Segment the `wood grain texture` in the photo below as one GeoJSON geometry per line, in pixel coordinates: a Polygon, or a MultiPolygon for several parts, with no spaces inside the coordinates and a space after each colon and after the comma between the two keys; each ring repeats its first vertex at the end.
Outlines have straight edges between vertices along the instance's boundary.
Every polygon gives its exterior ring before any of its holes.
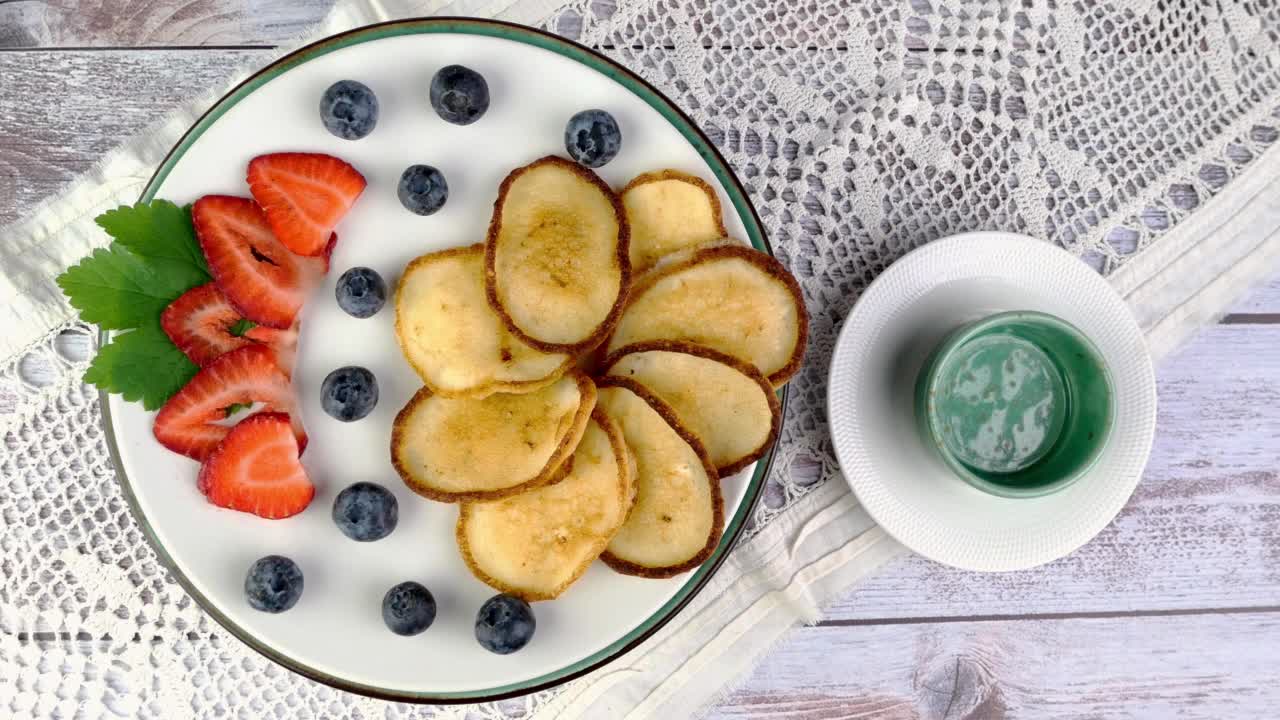
{"type": "MultiPolygon", "coordinates": [[[[1274,316],[1280,314],[1280,279],[1272,279],[1249,292],[1230,309],[1230,313],[1236,315],[1270,315],[1274,316]]],[[[1249,322],[1245,319],[1241,318],[1236,322],[1249,322]]],[[[1280,322],[1280,318],[1276,318],[1271,322],[1280,322]]],[[[1280,268],[1276,268],[1276,272],[1280,272],[1280,268]]],[[[1254,323],[1259,322],[1255,317],[1254,323]]]]}
{"type": "Polygon", "coordinates": [[[334,4],[334,0],[290,0],[286,2],[248,2],[244,0],[11,0],[0,4],[0,48],[183,46],[208,45],[276,45],[298,35],[323,17],[334,4]]]}
{"type": "Polygon", "coordinates": [[[791,720],[970,720],[1100,718],[1188,719],[1271,718],[1280,699],[1280,684],[1276,683],[1274,647],[1280,646],[1280,613],[1115,618],[914,624],[845,628],[805,628],[797,631],[763,661],[746,682],[710,713],[709,719],[787,718],[791,720]]]}
{"type": "Polygon", "coordinates": [[[226,81],[244,63],[265,61],[270,51],[254,50],[220,51],[131,50],[127,51],[36,51],[0,52],[0,184],[0,227],[17,220],[38,203],[93,165],[101,155],[160,119],[185,98],[197,96],[226,81]]]}
{"type": "Polygon", "coordinates": [[[1280,470],[1276,462],[1280,429],[1280,325],[1216,325],[1205,330],[1157,370],[1160,407],[1156,443],[1145,476],[1124,511],[1097,538],[1066,558],[1031,571],[996,574],[969,573],[948,568],[914,556],[903,558],[870,577],[828,609],[828,621],[925,617],[1268,606],[1280,604],[1280,470]]]}

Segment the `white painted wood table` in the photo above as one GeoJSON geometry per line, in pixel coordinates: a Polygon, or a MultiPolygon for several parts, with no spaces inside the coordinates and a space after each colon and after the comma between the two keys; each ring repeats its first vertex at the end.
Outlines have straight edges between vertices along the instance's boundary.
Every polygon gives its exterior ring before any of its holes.
{"type": "MultiPolygon", "coordinates": [[[[911,556],[891,564],[828,609],[824,622],[798,630],[712,712],[713,718],[991,718],[1012,717],[1275,718],[1280,708],[1280,350],[1280,278],[1239,303],[1221,323],[1210,327],[1158,369],[1161,408],[1156,448],[1145,478],[1116,522],[1079,552],[1039,570],[1001,575],[966,574],[911,556]]],[[[216,85],[243,61],[253,61],[321,17],[333,0],[258,2],[251,0],[0,0],[0,226],[21,216],[121,140],[145,127],[178,100],[216,85]]]]}

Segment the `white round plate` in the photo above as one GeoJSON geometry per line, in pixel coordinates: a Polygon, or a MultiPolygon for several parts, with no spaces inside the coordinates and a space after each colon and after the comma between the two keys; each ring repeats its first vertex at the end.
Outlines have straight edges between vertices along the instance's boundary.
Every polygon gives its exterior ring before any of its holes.
{"type": "Polygon", "coordinates": [[[975,232],[932,242],[896,261],[866,289],[843,326],[831,363],[828,408],[833,445],[844,475],[861,504],[886,531],[909,548],[935,561],[967,570],[1002,571],[1030,568],[1067,555],[1095,536],[1117,515],[1137,485],[1150,452],[1155,429],[1156,393],[1152,367],[1142,334],[1127,307],[1107,282],[1081,260],[1046,242],[1009,233],[975,232]],[[913,416],[914,383],[927,355],[951,329],[972,320],[1005,310],[1033,310],[1057,315],[1078,327],[1098,345],[1114,377],[1116,414],[1112,436],[1094,467],[1080,480],[1059,492],[1040,498],[1005,499],[979,491],[955,476],[919,434],[913,416]]]}
{"type": "Polygon", "coordinates": [[[708,140],[669,101],[628,71],[581,47],[534,30],[494,22],[445,18],[398,22],[364,28],[307,47],[262,70],[219,102],[174,149],[143,195],[187,203],[207,194],[248,195],[244,171],[253,156],[282,150],[331,153],[352,163],[370,181],[367,190],[341,225],[331,273],[304,308],[295,383],[310,441],[303,460],[318,490],[311,507],[297,517],[273,522],[214,507],[196,489],[197,463],[163,449],[152,437],[153,413],[113,395],[104,400],[123,486],[144,530],[175,575],[204,608],[247,644],[299,673],[345,689],[380,697],[429,702],[473,701],[515,695],[562,682],[615,658],[657,630],[702,587],[732,545],[759,494],[768,460],[724,482],[726,532],[712,559],[696,570],[666,581],[619,576],[597,562],[561,599],[535,604],[537,636],[515,655],[497,656],[477,645],[472,630],[477,609],[496,592],[474,579],[461,560],[453,537],[457,507],[425,500],[406,489],[389,461],[392,418],[421,385],[396,345],[390,305],[368,321],[346,316],[334,300],[336,278],[353,265],[372,266],[393,286],[407,262],[420,254],[483,240],[500,181],[510,170],[548,154],[563,154],[563,129],[569,117],[584,108],[605,108],[618,119],[624,138],[622,152],[599,172],[615,188],[644,171],[673,167],[704,178],[720,193],[730,233],[768,251],[761,227],[741,187],[708,140]],[[343,537],[329,517],[336,492],[356,481],[377,481],[395,492],[400,506],[399,528],[385,540],[360,544],[343,537]],[[452,126],[434,115],[426,93],[435,70],[457,62],[485,75],[493,97],[489,112],[473,126],[452,126]],[[345,77],[367,83],[380,99],[381,117],[371,136],[352,143],[326,133],[318,116],[319,97],[330,84],[345,77]],[[243,598],[243,577],[253,560],[273,552],[294,558],[305,573],[305,592],[296,607],[277,616],[253,611],[243,598]],[[379,380],[381,402],[368,418],[345,425],[320,409],[318,386],[328,372],[343,365],[367,366],[379,380]],[[379,609],[384,592],[405,579],[423,582],[438,600],[438,615],[431,629],[415,637],[397,637],[384,626],[379,609]],[[445,208],[430,217],[415,216],[401,207],[395,190],[402,170],[415,163],[433,164],[445,174],[451,191],[445,208]]]}

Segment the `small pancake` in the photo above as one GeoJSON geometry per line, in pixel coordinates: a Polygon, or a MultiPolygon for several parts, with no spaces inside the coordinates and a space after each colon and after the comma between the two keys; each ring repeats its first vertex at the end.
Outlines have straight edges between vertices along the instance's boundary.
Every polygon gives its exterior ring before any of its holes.
{"type": "Polygon", "coordinates": [[[642,174],[632,179],[620,194],[630,228],[630,256],[633,272],[640,272],[651,267],[662,257],[676,251],[716,241],[728,234],[723,223],[721,204],[715,190],[700,178],[670,169],[642,174]]]}
{"type": "Polygon", "coordinates": [[[565,463],[573,468],[562,481],[493,502],[461,504],[456,530],[457,542],[464,561],[478,579],[499,591],[515,595],[527,601],[555,599],[575,581],[602,552],[624,522],[633,503],[634,486],[629,472],[627,452],[620,428],[597,407],[571,459],[565,463]]]}
{"type": "Polygon", "coordinates": [[[548,352],[578,353],[601,343],[616,322],[630,283],[629,232],[621,202],[605,182],[584,166],[551,155],[510,173],[501,185],[489,229],[485,250],[486,292],[490,303],[510,331],[533,347],[548,352]]]}
{"type": "Polygon", "coordinates": [[[642,386],[626,378],[610,377],[600,380],[599,401],[603,411],[620,425],[624,439],[636,462],[636,498],[631,512],[600,558],[619,573],[654,578],[668,578],[698,566],[711,555],[723,531],[724,507],[716,471],[698,439],[680,425],[673,410],[642,386]]]}
{"type": "Polygon", "coordinates": [[[420,256],[407,265],[395,295],[396,335],[404,356],[433,394],[446,397],[483,397],[494,392],[526,393],[552,383],[566,371],[572,360],[567,354],[550,354],[534,349],[509,332],[488,303],[484,287],[483,244],[451,249],[420,256]]]}
{"type": "Polygon", "coordinates": [[[392,433],[391,452],[394,466],[408,487],[423,496],[443,502],[495,500],[545,485],[564,475],[556,472],[579,443],[596,400],[595,384],[583,374],[573,371],[538,391],[522,394],[496,393],[481,399],[471,398],[455,399],[435,395],[427,388],[422,388],[397,416],[392,433]]]}
{"type": "Polygon", "coordinates": [[[644,386],[672,408],[682,424],[702,442],[722,478],[738,472],[763,456],[775,440],[781,425],[780,403],[769,381],[753,366],[724,353],[691,343],[671,341],[651,341],[624,347],[605,361],[605,375],[630,378],[644,386]]]}
{"type": "Polygon", "coordinates": [[[639,277],[633,286],[624,311],[605,349],[611,355],[624,346],[654,340],[686,341],[715,349],[756,366],[775,388],[781,386],[800,369],[807,335],[808,319],[798,282],[777,260],[752,248],[725,244],[682,251],[663,259],[653,268],[639,277]]]}

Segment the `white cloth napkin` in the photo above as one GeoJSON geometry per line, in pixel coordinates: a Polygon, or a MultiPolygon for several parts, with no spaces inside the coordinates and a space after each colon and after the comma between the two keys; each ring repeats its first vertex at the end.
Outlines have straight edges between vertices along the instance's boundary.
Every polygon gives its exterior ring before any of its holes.
{"type": "MultiPolygon", "coordinates": [[[[610,665],[560,689],[548,702],[536,704],[534,717],[541,719],[689,717],[725,692],[797,623],[817,621],[825,604],[904,549],[873,524],[843,484],[831,481],[804,497],[735,549],[704,591],[678,617],[636,649],[610,665]]],[[[1265,276],[1280,256],[1280,149],[1270,149],[1220,193],[1110,277],[1132,306],[1157,357],[1164,355],[1198,327],[1220,315],[1233,297],[1265,276]]],[[[0,358],[10,358],[41,342],[73,317],[53,278],[107,238],[93,223],[93,217],[115,205],[134,202],[164,154],[207,107],[225,92],[226,86],[183,105],[160,124],[107,154],[93,169],[26,218],[0,231],[0,358]]],[[[306,41],[365,24],[406,17],[439,14],[492,16],[535,24],[561,5],[555,0],[340,0],[331,14],[306,41]]]]}

